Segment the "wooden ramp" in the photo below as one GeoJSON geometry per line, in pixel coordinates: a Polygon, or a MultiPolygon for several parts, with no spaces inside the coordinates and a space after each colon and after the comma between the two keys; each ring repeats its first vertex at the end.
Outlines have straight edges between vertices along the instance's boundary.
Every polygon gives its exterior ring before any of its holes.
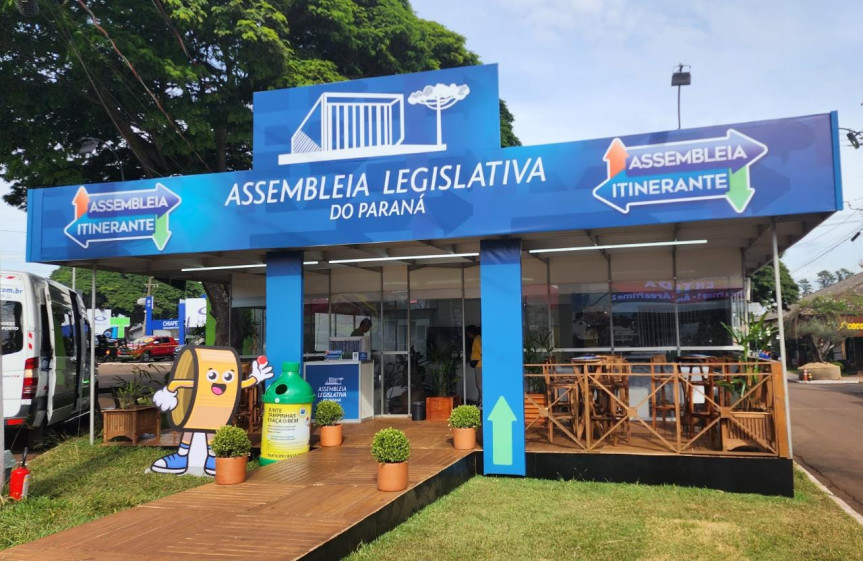
{"type": "Polygon", "coordinates": [[[337,559],[353,550],[362,540],[367,542],[397,525],[418,510],[461,484],[476,473],[479,454],[453,450],[447,423],[415,422],[399,419],[379,419],[345,427],[345,442],[341,448],[314,448],[310,453],[254,470],[245,484],[230,486],[209,484],[124,511],[0,553],[0,559],[29,561],[100,560],[170,560],[337,559]],[[387,494],[376,489],[376,465],[368,450],[374,432],[389,425],[406,431],[412,446],[407,491],[387,494]]]}

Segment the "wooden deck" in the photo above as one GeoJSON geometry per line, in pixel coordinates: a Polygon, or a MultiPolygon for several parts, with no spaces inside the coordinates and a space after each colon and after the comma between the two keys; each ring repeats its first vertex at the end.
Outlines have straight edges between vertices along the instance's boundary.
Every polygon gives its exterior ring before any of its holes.
{"type": "Polygon", "coordinates": [[[257,559],[340,558],[345,552],[343,547],[383,533],[473,474],[464,470],[473,453],[453,450],[447,424],[394,419],[378,419],[345,426],[345,445],[335,448],[314,448],[309,453],[254,470],[244,484],[232,486],[209,484],[149,503],[1,552],[0,559],[29,561],[100,560],[187,560],[216,559],[221,561],[257,559]],[[412,444],[407,491],[387,494],[376,489],[376,466],[368,450],[374,432],[389,425],[405,430],[412,444]]]}

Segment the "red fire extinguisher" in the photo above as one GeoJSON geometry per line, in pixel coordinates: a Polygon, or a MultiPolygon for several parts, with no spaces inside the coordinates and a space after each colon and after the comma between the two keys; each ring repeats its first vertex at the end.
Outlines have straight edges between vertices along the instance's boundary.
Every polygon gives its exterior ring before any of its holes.
{"type": "Polygon", "coordinates": [[[30,470],[26,467],[27,448],[25,448],[21,461],[18,467],[11,472],[9,487],[10,497],[15,500],[19,501],[26,498],[28,493],[30,476],[30,470]]]}

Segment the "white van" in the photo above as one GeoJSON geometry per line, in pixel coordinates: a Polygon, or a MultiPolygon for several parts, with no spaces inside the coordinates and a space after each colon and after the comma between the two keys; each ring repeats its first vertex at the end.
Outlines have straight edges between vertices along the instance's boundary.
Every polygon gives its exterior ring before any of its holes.
{"type": "Polygon", "coordinates": [[[85,308],[79,295],[59,283],[31,274],[22,272],[0,271],[0,341],[2,348],[3,415],[5,428],[25,427],[37,433],[49,425],[68,420],[88,412],[90,404],[90,328],[85,308]]]}

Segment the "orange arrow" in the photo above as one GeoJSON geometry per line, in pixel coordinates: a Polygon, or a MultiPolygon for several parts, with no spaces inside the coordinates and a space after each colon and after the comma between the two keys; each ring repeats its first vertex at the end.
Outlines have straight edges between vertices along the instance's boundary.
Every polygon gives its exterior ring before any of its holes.
{"type": "Polygon", "coordinates": [[[603,158],[607,163],[609,179],[615,176],[626,168],[626,159],[629,155],[626,151],[625,146],[617,137],[611,143],[603,158]]]}
{"type": "Polygon", "coordinates": [[[78,189],[72,203],[75,207],[75,218],[76,220],[85,214],[86,214],[88,206],[89,200],[88,194],[85,188],[83,186],[78,189]]]}

